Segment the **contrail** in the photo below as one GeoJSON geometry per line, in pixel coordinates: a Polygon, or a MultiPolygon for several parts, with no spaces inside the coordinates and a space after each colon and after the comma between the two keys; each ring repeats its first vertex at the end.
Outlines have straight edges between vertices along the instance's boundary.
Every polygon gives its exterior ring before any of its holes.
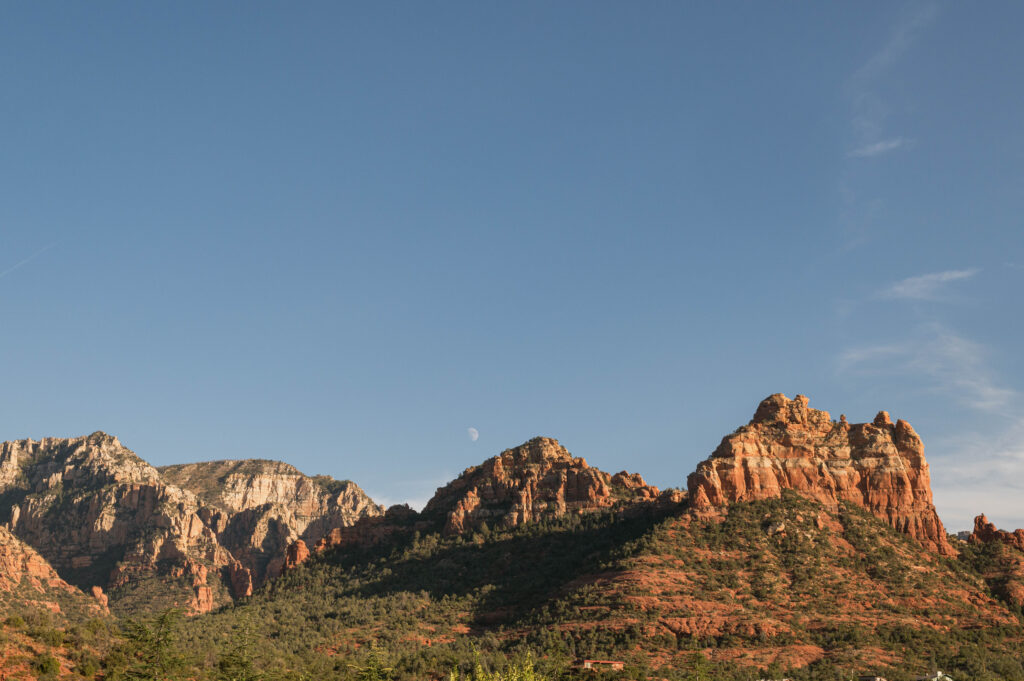
{"type": "Polygon", "coordinates": [[[24,266],[55,246],[58,244],[54,243],[51,243],[15,264],[7,269],[0,272],[0,278],[2,278],[24,266]]]}

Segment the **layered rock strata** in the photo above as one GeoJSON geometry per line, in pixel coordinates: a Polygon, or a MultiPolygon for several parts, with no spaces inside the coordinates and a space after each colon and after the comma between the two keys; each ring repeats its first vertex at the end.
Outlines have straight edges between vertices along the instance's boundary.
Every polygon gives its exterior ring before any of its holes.
{"type": "Polygon", "coordinates": [[[295,542],[289,548],[284,569],[296,567],[312,556],[334,548],[370,546],[415,531],[428,532],[440,530],[448,536],[488,529],[511,528],[529,522],[621,506],[627,514],[637,503],[648,502],[674,507],[682,503],[683,493],[678,490],[667,490],[662,495],[657,488],[647,484],[639,474],[622,472],[613,475],[589,466],[583,458],[574,457],[554,439],[538,437],[466,470],[456,479],[438,490],[420,514],[403,504],[390,507],[383,517],[366,517],[349,526],[333,528],[310,547],[309,542],[295,542]]]}
{"type": "Polygon", "coordinates": [[[141,579],[180,570],[197,576],[183,587],[189,591],[178,598],[192,613],[208,610],[206,574],[208,569],[218,570],[232,561],[229,553],[218,544],[214,532],[204,524],[198,513],[200,505],[194,494],[163,483],[158,472],[111,436],[101,432],[86,437],[62,439],[25,440],[0,444],[0,513],[5,513],[12,532],[39,551],[63,578],[85,590],[97,585],[105,590],[124,590],[141,579]]]}
{"type": "Polygon", "coordinates": [[[53,568],[38,552],[14,535],[6,528],[0,526],[0,602],[7,608],[15,605],[22,609],[40,608],[62,615],[70,614],[68,610],[92,616],[107,613],[106,602],[101,590],[88,596],[61,578],[53,568]]]}
{"type": "MultiPolygon", "coordinates": [[[[383,513],[354,483],[305,476],[290,466],[276,462],[243,461],[194,464],[158,470],[139,458],[111,435],[96,433],[86,437],[65,439],[55,438],[0,443],[0,522],[21,539],[35,548],[64,579],[86,591],[95,588],[113,603],[154,597],[156,593],[194,613],[205,612],[233,597],[247,597],[284,559],[285,548],[302,535],[317,540],[333,526],[350,524],[360,517],[383,513]],[[155,580],[162,584],[158,589],[139,589],[140,585],[155,580]]],[[[140,601],[136,606],[147,607],[150,601],[140,601]]]]}
{"type": "Polygon", "coordinates": [[[589,466],[583,458],[574,457],[554,439],[538,437],[466,470],[455,480],[439,489],[424,509],[424,516],[443,516],[445,534],[456,534],[482,527],[486,522],[489,526],[510,527],[547,517],[553,517],[610,507],[621,501],[629,502],[656,499],[660,493],[657,488],[646,484],[639,475],[623,472],[613,475],[589,466]]]}
{"type": "Polygon", "coordinates": [[[325,476],[308,477],[284,462],[261,460],[229,460],[160,467],[159,471],[166,481],[193,492],[205,505],[204,522],[215,529],[219,541],[251,575],[252,587],[279,573],[288,547],[298,540],[313,544],[335,528],[353,525],[359,518],[382,516],[385,508],[373,502],[354,482],[334,480],[325,476]]]}
{"type": "Polygon", "coordinates": [[[63,580],[46,560],[36,551],[12,534],[6,528],[0,527],[0,591],[9,592],[13,590],[24,582],[36,590],[42,592],[48,587],[74,591],[73,587],[63,580]]]}
{"type": "Polygon", "coordinates": [[[898,530],[918,540],[928,549],[944,555],[956,555],[933,505],[929,474],[922,442],[910,424],[901,420],[893,424],[887,412],[880,412],[872,423],[849,424],[844,416],[834,422],[827,412],[808,407],[808,399],[802,394],[791,400],[779,393],[762,400],[751,422],[723,439],[717,450],[687,478],[691,507],[702,512],[733,502],[779,497],[782,489],[791,489],[835,509],[843,501],[863,507],[898,530]]]}

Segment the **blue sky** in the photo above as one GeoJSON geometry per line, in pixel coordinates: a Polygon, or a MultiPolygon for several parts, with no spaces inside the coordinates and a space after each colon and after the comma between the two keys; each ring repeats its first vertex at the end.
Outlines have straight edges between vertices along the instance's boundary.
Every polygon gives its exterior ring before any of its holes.
{"type": "Polygon", "coordinates": [[[983,511],[1002,527],[1024,526],[1024,359],[1019,347],[1024,327],[1024,54],[1019,45],[1024,6],[911,3],[510,3],[289,4],[247,3],[7,3],[0,7],[0,379],[0,439],[112,432],[153,464],[246,456],[284,459],[305,471],[355,479],[380,501],[421,503],[458,471],[536,435],[551,435],[601,469],[638,471],[659,486],[683,486],[688,473],[771,392],[808,393],[812,405],[862,422],[883,408],[911,422],[925,440],[940,515],[954,531],[983,511]]]}

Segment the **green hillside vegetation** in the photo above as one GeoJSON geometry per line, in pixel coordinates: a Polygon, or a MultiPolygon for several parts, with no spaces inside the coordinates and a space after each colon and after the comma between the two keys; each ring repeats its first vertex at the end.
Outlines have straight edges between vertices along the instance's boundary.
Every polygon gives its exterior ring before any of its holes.
{"type": "MultiPolygon", "coordinates": [[[[485,528],[469,537],[409,532],[382,546],[326,552],[282,576],[250,598],[204,616],[186,619],[177,610],[97,626],[78,675],[115,679],[328,679],[374,681],[434,678],[481,681],[533,681],[582,678],[695,680],[789,678],[796,680],[843,679],[874,672],[894,681],[907,681],[936,664],[959,679],[1024,680],[1024,633],[1019,612],[999,601],[998,581],[984,578],[1003,548],[967,547],[959,560],[929,555],[915,542],[860,509],[847,507],[830,514],[813,502],[788,492],[781,499],[733,504],[723,518],[700,520],[682,508],[668,509],[649,504],[531,523],[510,530],[485,528]],[[581,658],[619,659],[627,662],[623,672],[581,672],[574,663],[581,658]]],[[[54,659],[68,660],[91,620],[50,626],[54,659]]]]}
{"type": "Polygon", "coordinates": [[[487,529],[467,537],[444,538],[440,534],[412,535],[389,546],[328,553],[285,575],[249,600],[185,624],[186,646],[208,665],[223,655],[248,622],[260,630],[263,664],[280,672],[325,667],[342,676],[372,649],[384,655],[396,679],[439,675],[477,654],[495,668],[531,653],[549,676],[566,676],[577,658],[598,657],[626,660],[625,677],[683,679],[698,665],[706,678],[756,678],[763,672],[784,673],[793,679],[832,679],[841,674],[876,672],[899,681],[934,664],[977,678],[1024,679],[1020,616],[994,600],[992,588],[982,579],[971,551],[963,562],[927,555],[915,542],[859,509],[848,507],[833,515],[798,495],[788,493],[781,499],[731,505],[723,521],[691,521],[688,513],[647,511],[628,518],[612,512],[567,517],[500,531],[487,529]],[[702,633],[671,632],[665,622],[718,615],[725,624],[702,633]],[[817,528],[817,517],[828,517],[828,525],[817,528]],[[780,523],[787,530],[771,534],[780,523]]]}
{"type": "Polygon", "coordinates": [[[336,551],[288,573],[248,601],[188,623],[190,646],[205,647],[207,656],[216,657],[218,637],[239,628],[238,621],[260,622],[261,632],[284,667],[300,667],[314,649],[344,658],[359,658],[367,647],[377,646],[387,654],[398,678],[427,674],[444,675],[453,665],[470,659],[475,649],[490,663],[534,651],[543,664],[565,667],[577,653],[568,646],[542,651],[506,640],[502,630],[531,616],[565,591],[573,578],[612,563],[621,547],[648,532],[661,517],[652,513],[620,519],[608,512],[529,524],[511,531],[495,532],[488,530],[466,537],[442,538],[441,534],[411,535],[396,545],[358,551],[336,551]]]}

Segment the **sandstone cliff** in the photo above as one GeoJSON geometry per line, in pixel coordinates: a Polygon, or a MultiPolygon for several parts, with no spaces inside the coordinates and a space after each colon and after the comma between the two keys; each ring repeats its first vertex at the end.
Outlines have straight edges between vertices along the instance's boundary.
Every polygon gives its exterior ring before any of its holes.
{"type": "Polygon", "coordinates": [[[844,416],[833,422],[827,412],[809,408],[806,396],[798,395],[793,401],[778,393],[762,401],[750,423],[724,438],[711,457],[700,464],[687,480],[692,507],[706,511],[733,502],[779,497],[782,489],[793,489],[834,509],[842,500],[859,505],[920,542],[927,548],[947,556],[955,554],[932,502],[929,473],[921,441],[911,426],[903,420],[892,423],[887,412],[880,412],[872,423],[849,424],[844,416]]]}
{"type": "Polygon", "coordinates": [[[194,495],[163,483],[158,472],[110,435],[96,432],[90,436],[70,439],[47,438],[40,441],[25,440],[0,444],[0,479],[3,485],[0,508],[14,533],[39,551],[65,579],[86,591],[95,586],[128,597],[140,580],[181,570],[196,576],[190,580],[175,580],[167,590],[179,593],[175,601],[195,612],[207,611],[211,605],[205,577],[208,569],[218,570],[232,561],[198,515],[200,504],[194,495]]]}
{"type": "Polygon", "coordinates": [[[285,463],[248,461],[193,464],[162,471],[150,466],[109,434],[95,433],[86,437],[0,443],[0,521],[22,540],[34,547],[64,579],[87,592],[95,587],[115,605],[135,610],[176,604],[193,613],[205,612],[235,597],[246,596],[266,577],[269,565],[283,563],[286,546],[306,532],[319,540],[320,528],[353,523],[354,518],[382,513],[354,484],[306,477],[285,463]]]}
{"type": "Polygon", "coordinates": [[[326,476],[308,477],[284,462],[261,460],[228,460],[168,466],[158,469],[165,481],[194,493],[208,507],[203,519],[216,531],[218,539],[252,575],[256,586],[279,572],[288,546],[300,539],[309,544],[315,543],[332,529],[352,525],[362,517],[383,516],[384,508],[375,503],[354,482],[335,480],[326,476]]]}
{"type": "Polygon", "coordinates": [[[614,476],[588,465],[583,458],[574,457],[554,439],[538,437],[466,470],[455,480],[439,489],[423,510],[424,516],[444,517],[444,531],[450,535],[480,528],[484,523],[498,527],[510,527],[547,517],[553,517],[610,507],[621,501],[629,502],[656,499],[660,493],[657,488],[647,485],[639,475],[622,472],[614,476]]]}
{"type": "Polygon", "coordinates": [[[466,470],[459,477],[437,491],[420,514],[405,505],[394,505],[383,516],[365,517],[350,526],[333,528],[314,543],[298,540],[289,547],[283,568],[290,569],[304,562],[312,555],[337,547],[364,547],[415,531],[428,532],[442,530],[447,536],[480,530],[485,526],[493,529],[508,528],[543,519],[621,506],[625,509],[638,502],[656,502],[674,506],[682,502],[682,494],[676,489],[660,495],[657,488],[646,484],[640,475],[621,472],[613,475],[589,466],[584,459],[573,456],[554,439],[538,437],[466,470]]]}

